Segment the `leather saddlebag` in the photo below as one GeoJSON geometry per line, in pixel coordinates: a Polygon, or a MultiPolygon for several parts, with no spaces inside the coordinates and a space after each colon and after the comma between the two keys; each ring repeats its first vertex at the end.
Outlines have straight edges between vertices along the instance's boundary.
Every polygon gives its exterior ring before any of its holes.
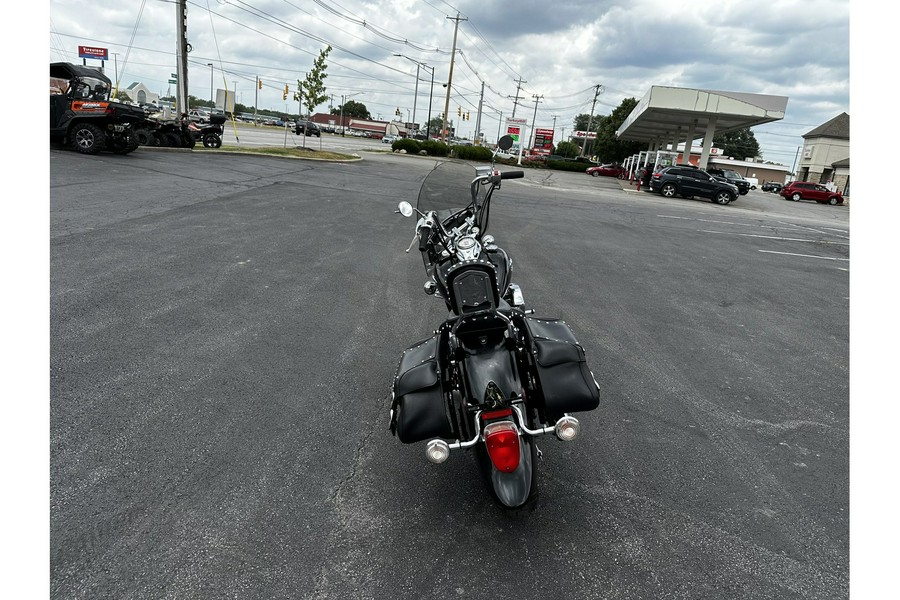
{"type": "Polygon", "coordinates": [[[402,442],[408,444],[438,437],[452,438],[453,434],[448,405],[443,392],[438,354],[440,337],[436,335],[409,348],[403,352],[393,384],[393,396],[391,430],[402,442]]]}
{"type": "Polygon", "coordinates": [[[583,348],[577,341],[574,334],[565,322],[557,319],[547,319],[525,318],[530,340],[530,349],[536,365],[538,384],[543,397],[545,412],[550,419],[558,419],[565,413],[594,410],[599,406],[599,389],[587,364],[583,348]]]}

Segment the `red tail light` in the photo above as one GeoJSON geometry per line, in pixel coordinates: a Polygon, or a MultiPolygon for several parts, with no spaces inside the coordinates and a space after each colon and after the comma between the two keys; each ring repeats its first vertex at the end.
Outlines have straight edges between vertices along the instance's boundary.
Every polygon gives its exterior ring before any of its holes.
{"type": "Polygon", "coordinates": [[[520,461],[520,445],[518,429],[512,421],[499,421],[487,425],[484,430],[484,438],[488,453],[495,467],[500,471],[509,473],[515,471],[520,461]]]}

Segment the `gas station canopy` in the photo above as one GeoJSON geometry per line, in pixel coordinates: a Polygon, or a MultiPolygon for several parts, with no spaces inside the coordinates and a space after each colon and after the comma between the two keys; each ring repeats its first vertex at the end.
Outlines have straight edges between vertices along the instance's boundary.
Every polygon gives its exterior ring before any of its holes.
{"type": "Polygon", "coordinates": [[[652,86],[648,93],[644,96],[616,133],[617,137],[624,140],[644,141],[650,144],[659,144],[684,142],[690,135],[689,142],[703,136],[705,148],[714,135],[784,119],[788,97],[736,92],[717,91],[659,86],[652,86]]]}

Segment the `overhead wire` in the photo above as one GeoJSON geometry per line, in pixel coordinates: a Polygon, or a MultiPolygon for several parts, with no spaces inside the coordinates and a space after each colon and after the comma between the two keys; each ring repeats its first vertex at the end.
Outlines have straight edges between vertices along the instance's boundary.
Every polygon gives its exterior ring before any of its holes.
{"type": "MultiPolygon", "coordinates": [[[[130,56],[131,49],[133,45],[145,6],[146,6],[146,0],[142,0],[138,15],[132,30],[132,33],[126,50],[121,73],[124,75],[126,71],[126,66],[130,56]]],[[[114,98],[118,92],[120,77],[117,76],[117,80],[115,84],[115,88],[113,94],[114,98]]]]}

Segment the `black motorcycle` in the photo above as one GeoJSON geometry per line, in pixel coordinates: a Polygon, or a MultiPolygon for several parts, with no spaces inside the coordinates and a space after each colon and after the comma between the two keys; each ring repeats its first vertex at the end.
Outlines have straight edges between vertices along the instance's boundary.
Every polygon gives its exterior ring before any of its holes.
{"type": "MultiPolygon", "coordinates": [[[[587,365],[584,352],[568,325],[561,320],[536,318],[526,309],[521,288],[511,281],[512,260],[487,232],[492,195],[505,179],[523,178],[524,171],[498,171],[493,165],[476,167],[474,180],[470,164],[453,161],[440,162],[423,181],[416,208],[401,201],[398,212],[408,217],[417,214],[416,234],[407,252],[418,242],[427,276],[424,293],[444,300],[450,315],[430,336],[403,351],[393,383],[390,429],[404,444],[428,440],[425,456],[434,463],[444,462],[454,450],[473,449],[494,497],[507,509],[525,506],[537,495],[536,459],[541,455],[534,438],[552,433],[561,441],[571,441],[579,434],[580,422],[569,413],[597,409],[600,389],[587,365]]],[[[498,147],[504,151],[512,147],[512,138],[504,135],[498,147]]]]}

